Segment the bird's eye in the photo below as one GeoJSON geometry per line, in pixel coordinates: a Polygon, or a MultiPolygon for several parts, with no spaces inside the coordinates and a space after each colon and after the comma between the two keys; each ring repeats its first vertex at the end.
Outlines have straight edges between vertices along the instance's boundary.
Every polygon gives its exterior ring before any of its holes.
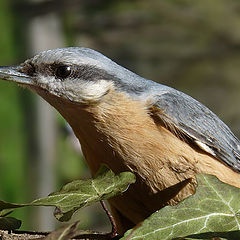
{"type": "Polygon", "coordinates": [[[55,75],[57,78],[64,79],[68,77],[71,73],[72,71],[71,66],[66,65],[62,65],[60,66],[59,66],[56,68],[55,75]]]}

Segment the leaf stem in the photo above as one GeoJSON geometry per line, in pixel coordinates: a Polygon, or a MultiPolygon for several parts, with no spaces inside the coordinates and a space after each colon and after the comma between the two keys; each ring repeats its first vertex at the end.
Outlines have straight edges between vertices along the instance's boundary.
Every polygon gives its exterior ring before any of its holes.
{"type": "Polygon", "coordinates": [[[112,215],[108,209],[104,201],[102,200],[100,200],[100,202],[102,206],[108,217],[112,227],[112,231],[109,234],[109,238],[111,239],[117,236],[117,234],[118,236],[116,223],[112,215]]]}

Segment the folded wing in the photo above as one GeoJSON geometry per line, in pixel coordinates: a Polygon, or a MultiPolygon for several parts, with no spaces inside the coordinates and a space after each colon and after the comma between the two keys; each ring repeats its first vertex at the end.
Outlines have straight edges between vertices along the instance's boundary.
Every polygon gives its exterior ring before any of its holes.
{"type": "Polygon", "coordinates": [[[209,154],[210,154],[226,164],[234,170],[240,173],[240,142],[236,136],[231,131],[228,126],[206,107],[202,104],[191,97],[174,89],[169,88],[169,90],[164,92],[161,94],[155,94],[153,104],[151,107],[151,111],[154,118],[158,118],[168,129],[174,132],[183,139],[189,139],[200,148],[209,154]]]}

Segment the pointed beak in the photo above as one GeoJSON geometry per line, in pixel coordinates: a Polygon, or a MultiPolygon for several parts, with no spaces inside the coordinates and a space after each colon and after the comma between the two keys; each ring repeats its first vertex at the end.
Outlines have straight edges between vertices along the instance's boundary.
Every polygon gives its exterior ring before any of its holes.
{"type": "Polygon", "coordinates": [[[0,67],[0,79],[2,79],[8,81],[12,81],[21,84],[27,85],[31,85],[33,84],[32,77],[26,74],[21,72],[21,67],[19,66],[10,66],[8,67],[0,67]]]}

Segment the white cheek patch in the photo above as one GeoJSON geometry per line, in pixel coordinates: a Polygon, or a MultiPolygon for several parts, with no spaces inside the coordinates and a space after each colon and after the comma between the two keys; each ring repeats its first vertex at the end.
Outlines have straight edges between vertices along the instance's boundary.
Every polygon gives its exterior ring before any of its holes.
{"type": "Polygon", "coordinates": [[[112,82],[104,80],[92,81],[88,81],[77,79],[79,80],[73,79],[67,79],[63,80],[57,79],[53,76],[38,76],[37,80],[36,81],[39,87],[45,89],[52,94],[59,97],[62,97],[71,101],[76,102],[82,103],[95,102],[100,100],[113,86],[112,82]]]}
{"type": "Polygon", "coordinates": [[[114,85],[110,82],[105,80],[92,81],[85,81],[83,80],[78,82],[78,84],[69,84],[69,82],[64,83],[64,88],[66,92],[68,99],[77,102],[95,102],[100,100],[113,86],[114,85]]]}

